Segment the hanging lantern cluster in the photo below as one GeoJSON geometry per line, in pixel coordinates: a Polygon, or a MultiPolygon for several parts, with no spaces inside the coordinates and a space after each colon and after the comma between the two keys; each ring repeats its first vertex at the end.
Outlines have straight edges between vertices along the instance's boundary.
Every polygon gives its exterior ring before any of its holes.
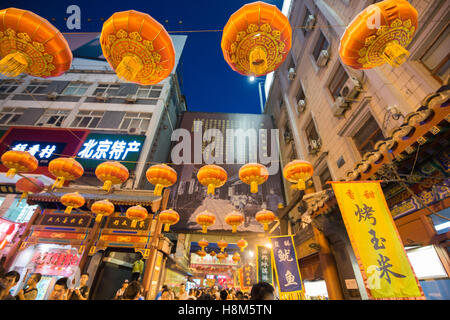
{"type": "Polygon", "coordinates": [[[418,14],[416,9],[406,0],[385,0],[369,6],[355,17],[346,29],[340,41],[339,54],[343,63],[355,69],[368,69],[382,65],[386,62],[395,67],[405,62],[410,53],[405,49],[412,40],[415,32],[418,26],[418,14]]]}
{"type": "Polygon", "coordinates": [[[164,225],[164,232],[169,232],[170,228],[170,226],[175,224],[178,223],[178,222],[180,218],[179,214],[174,210],[172,209],[168,209],[168,210],[161,211],[159,215],[159,219],[164,225]]]}
{"type": "Polygon", "coordinates": [[[102,163],[98,165],[95,171],[95,175],[96,175],[98,179],[104,183],[103,190],[109,191],[112,185],[121,184],[127,180],[129,176],[129,172],[127,168],[119,162],[115,161],[108,161],[102,163]]]}
{"type": "Polygon", "coordinates": [[[283,171],[283,175],[286,180],[297,183],[297,185],[292,187],[300,190],[304,190],[306,186],[304,183],[312,177],[314,171],[313,167],[309,162],[301,160],[295,160],[290,162],[284,167],[283,171]]]}
{"type": "Polygon", "coordinates": [[[1,161],[3,165],[9,169],[5,176],[10,178],[14,177],[16,173],[27,173],[32,172],[36,170],[38,166],[38,162],[36,158],[29,153],[25,151],[16,151],[12,150],[4,153],[1,157],[1,161]]]}
{"type": "Polygon", "coordinates": [[[258,1],[243,6],[230,17],[224,28],[221,44],[222,51],[225,59],[232,69],[243,75],[259,77],[271,72],[278,68],[285,60],[291,48],[292,29],[287,18],[276,6],[258,1]]]}
{"type": "Polygon", "coordinates": [[[35,178],[29,177],[25,178],[22,178],[17,181],[15,185],[17,191],[22,192],[22,194],[18,204],[25,198],[27,197],[29,193],[38,193],[42,191],[45,187],[44,183],[41,181],[35,178]]]}
{"type": "Polygon", "coordinates": [[[52,174],[57,178],[51,189],[55,188],[62,188],[65,181],[70,181],[75,180],[79,178],[84,174],[84,170],[81,164],[72,158],[64,158],[60,157],[53,160],[49,162],[48,167],[48,171],[52,174]]]}
{"type": "Polygon", "coordinates": [[[207,211],[202,211],[204,212],[200,212],[196,217],[196,221],[201,227],[202,225],[202,233],[207,233],[207,228],[215,223],[215,219],[216,219],[215,215],[207,211]]]}
{"type": "Polygon", "coordinates": [[[268,225],[274,221],[276,217],[275,218],[275,214],[272,211],[264,209],[256,213],[255,217],[256,221],[262,224],[263,224],[265,232],[266,231],[268,230],[268,225]]]}
{"type": "Polygon", "coordinates": [[[146,172],[147,179],[151,184],[155,185],[154,195],[159,196],[162,194],[162,188],[171,186],[176,183],[177,179],[177,174],[175,170],[164,164],[151,166],[146,172]]]}
{"type": "Polygon", "coordinates": [[[156,84],[168,77],[172,71],[175,63],[175,52],[171,38],[163,26],[153,18],[147,14],[132,10],[114,13],[103,25],[100,40],[101,47],[104,55],[108,62],[115,71],[118,77],[127,81],[137,83],[143,85],[151,85],[156,84]]]}
{"type": "Polygon", "coordinates": [[[114,205],[109,201],[105,199],[106,200],[102,200],[94,202],[91,207],[91,212],[95,214],[96,216],[95,221],[99,223],[101,220],[103,216],[110,216],[113,212],[114,214],[115,209],[114,205]]]}
{"type": "Polygon", "coordinates": [[[66,206],[66,210],[63,212],[70,214],[73,208],[77,208],[81,207],[85,204],[85,200],[84,197],[77,192],[73,192],[75,193],[69,193],[65,194],[60,197],[60,202],[64,205],[66,206]]]}
{"type": "Polygon", "coordinates": [[[229,225],[232,226],[232,233],[234,233],[237,231],[237,227],[242,224],[244,223],[245,219],[244,215],[241,213],[237,211],[234,210],[228,214],[227,215],[225,218],[225,222],[229,225]]]}
{"type": "Polygon", "coordinates": [[[60,76],[70,68],[72,60],[72,53],[66,40],[60,32],[51,24],[45,19],[29,11],[15,8],[0,9],[0,73],[9,77],[15,77],[24,72],[30,76],[46,78],[60,76]]]}
{"type": "Polygon", "coordinates": [[[267,169],[264,165],[256,163],[249,163],[241,167],[239,171],[239,179],[245,183],[250,185],[250,193],[258,193],[258,185],[263,183],[268,180],[269,174],[267,169]]]}
{"type": "Polygon", "coordinates": [[[214,189],[223,186],[227,180],[227,173],[222,167],[215,165],[205,165],[198,171],[197,176],[198,180],[202,185],[207,187],[207,194],[214,194],[214,189]]]}
{"type": "Polygon", "coordinates": [[[225,248],[229,245],[228,244],[224,239],[222,239],[218,241],[217,244],[218,246],[221,250],[221,252],[224,252],[225,248]]]}
{"type": "Polygon", "coordinates": [[[240,250],[242,253],[247,246],[248,246],[248,242],[244,239],[243,238],[239,240],[238,239],[237,245],[240,249],[240,250]]]}

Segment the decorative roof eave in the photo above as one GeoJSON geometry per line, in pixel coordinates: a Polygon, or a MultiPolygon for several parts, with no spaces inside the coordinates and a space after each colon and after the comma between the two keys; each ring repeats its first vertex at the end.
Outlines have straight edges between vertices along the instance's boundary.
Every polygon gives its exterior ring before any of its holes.
{"type": "MultiPolygon", "coordinates": [[[[363,157],[362,161],[356,164],[354,169],[346,173],[345,178],[340,181],[369,180],[380,169],[383,164],[390,163],[393,159],[402,160],[401,152],[409,152],[409,148],[416,142],[422,144],[421,140],[426,133],[430,132],[434,135],[438,135],[441,130],[438,125],[448,127],[450,122],[450,87],[447,83],[436,92],[425,97],[420,107],[414,112],[407,115],[402,125],[392,130],[391,137],[387,139],[378,141],[375,145],[375,151],[366,153],[363,157]]],[[[312,200],[308,201],[304,199],[308,204],[308,208],[306,214],[315,217],[320,214],[328,212],[338,205],[332,189],[328,191],[326,200],[323,197],[322,191],[309,195],[312,200]]]]}

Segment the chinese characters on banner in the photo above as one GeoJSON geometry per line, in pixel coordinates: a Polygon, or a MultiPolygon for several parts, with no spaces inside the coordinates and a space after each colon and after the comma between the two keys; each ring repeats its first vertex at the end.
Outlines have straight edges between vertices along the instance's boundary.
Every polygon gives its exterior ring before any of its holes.
{"type": "Polygon", "coordinates": [[[11,150],[18,151],[26,151],[36,158],[39,161],[39,165],[42,166],[47,165],[49,161],[50,161],[61,155],[67,143],[51,142],[24,141],[14,141],[12,144],[11,150]]]}
{"type": "Polygon", "coordinates": [[[113,217],[109,216],[107,222],[107,228],[114,229],[123,229],[140,230],[145,231],[149,229],[151,223],[151,219],[147,219],[140,221],[129,219],[125,217],[113,217]]]}
{"type": "Polygon", "coordinates": [[[285,236],[269,237],[272,245],[272,254],[280,296],[280,300],[299,300],[304,299],[304,294],[301,276],[294,245],[293,236],[289,235],[290,236],[285,236]]]}
{"type": "Polygon", "coordinates": [[[255,283],[255,270],[254,266],[249,264],[245,264],[243,267],[243,287],[252,287],[255,283]]]}
{"type": "Polygon", "coordinates": [[[361,271],[369,298],[374,299],[424,299],[423,292],[409,262],[399,235],[389,210],[379,182],[332,182],[332,186],[356,257],[361,271]]]}
{"type": "Polygon", "coordinates": [[[272,284],[273,284],[273,272],[271,256],[271,249],[268,248],[264,246],[256,246],[257,255],[257,282],[266,282],[272,284]]]}
{"type": "Polygon", "coordinates": [[[73,227],[77,227],[84,228],[89,227],[90,221],[91,223],[92,216],[88,215],[76,214],[43,214],[41,219],[39,223],[41,225],[60,226],[73,227]]]}

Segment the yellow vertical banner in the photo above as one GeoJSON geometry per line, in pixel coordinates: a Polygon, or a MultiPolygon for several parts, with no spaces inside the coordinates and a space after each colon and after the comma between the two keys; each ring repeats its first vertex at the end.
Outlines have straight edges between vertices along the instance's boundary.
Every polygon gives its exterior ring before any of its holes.
{"type": "Polygon", "coordinates": [[[425,299],[423,292],[412,268],[389,209],[379,182],[375,181],[360,181],[356,182],[331,182],[349,238],[361,271],[367,293],[370,299],[425,299]]]}

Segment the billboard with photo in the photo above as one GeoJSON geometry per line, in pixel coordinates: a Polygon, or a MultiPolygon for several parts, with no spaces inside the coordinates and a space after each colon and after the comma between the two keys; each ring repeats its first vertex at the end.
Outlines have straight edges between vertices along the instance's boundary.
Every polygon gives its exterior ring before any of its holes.
{"type": "Polygon", "coordinates": [[[170,228],[176,232],[196,232],[202,228],[195,221],[196,216],[200,211],[208,210],[216,215],[216,223],[208,228],[208,232],[221,231],[231,231],[231,226],[227,225],[224,220],[226,215],[234,210],[242,212],[245,217],[245,223],[238,227],[237,232],[263,232],[263,226],[255,220],[255,214],[264,208],[271,210],[276,214],[279,203],[285,204],[280,171],[278,152],[278,132],[274,129],[271,117],[266,115],[219,113],[185,112],[182,117],[179,127],[172,136],[171,162],[178,175],[178,179],[175,185],[171,187],[171,196],[168,205],[180,214],[180,221],[170,228]],[[196,177],[200,168],[207,164],[217,164],[227,171],[228,178],[226,184],[216,189],[214,195],[207,195],[207,188],[200,184],[196,177]],[[239,178],[239,169],[245,164],[250,162],[257,162],[265,165],[269,170],[270,175],[267,181],[258,187],[258,193],[250,193],[250,186],[242,182],[239,178]]]}

